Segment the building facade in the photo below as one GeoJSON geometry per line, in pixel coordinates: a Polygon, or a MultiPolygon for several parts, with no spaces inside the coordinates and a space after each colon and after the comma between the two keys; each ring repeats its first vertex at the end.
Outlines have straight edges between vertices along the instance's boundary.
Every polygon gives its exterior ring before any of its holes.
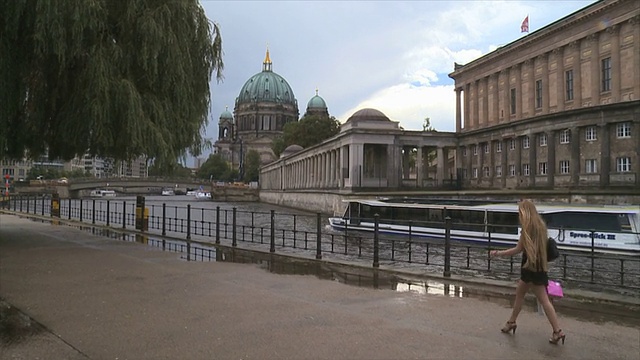
{"type": "Polygon", "coordinates": [[[593,4],[465,65],[456,64],[450,76],[455,82],[456,99],[457,171],[462,174],[464,188],[555,188],[627,186],[636,187],[640,185],[640,17],[640,7],[635,0],[604,0],[593,4]]]}
{"type": "Polygon", "coordinates": [[[219,130],[218,139],[215,144],[216,152],[229,162],[233,168],[238,169],[242,172],[242,161],[245,154],[251,150],[258,151],[262,163],[268,163],[276,159],[271,147],[273,140],[278,136],[282,134],[284,125],[290,122],[298,121],[299,114],[297,101],[289,84],[283,77],[273,71],[269,53],[267,49],[262,71],[252,76],[243,86],[235,102],[234,115],[227,111],[223,112],[219,119],[219,130]]]}

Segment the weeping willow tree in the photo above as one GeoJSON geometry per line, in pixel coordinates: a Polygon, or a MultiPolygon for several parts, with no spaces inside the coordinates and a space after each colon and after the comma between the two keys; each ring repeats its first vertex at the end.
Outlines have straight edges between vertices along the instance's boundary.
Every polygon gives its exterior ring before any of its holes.
{"type": "Polygon", "coordinates": [[[70,159],[82,154],[128,160],[142,155],[171,162],[187,153],[199,155],[208,141],[203,138],[210,102],[209,84],[213,71],[220,82],[222,67],[222,42],[218,26],[209,22],[197,0],[12,0],[4,2],[0,9],[0,152],[0,158],[36,157],[46,153],[52,158],[70,159]]]}

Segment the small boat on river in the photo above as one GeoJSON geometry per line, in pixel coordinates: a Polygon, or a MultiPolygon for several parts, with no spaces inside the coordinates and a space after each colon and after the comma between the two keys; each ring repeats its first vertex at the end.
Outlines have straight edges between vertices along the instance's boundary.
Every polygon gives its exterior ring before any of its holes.
{"type": "MultiPolygon", "coordinates": [[[[340,230],[374,231],[374,215],[379,214],[378,230],[382,233],[419,237],[443,239],[445,235],[445,218],[451,217],[450,235],[452,240],[464,241],[503,246],[511,246],[517,243],[521,229],[519,224],[517,203],[475,203],[451,200],[442,201],[423,199],[408,199],[349,200],[347,208],[342,216],[328,218],[332,228],[340,230]]],[[[632,254],[640,256],[640,206],[607,206],[562,204],[564,205],[537,205],[537,209],[547,223],[549,235],[557,241],[561,249],[572,250],[591,251],[592,246],[599,252],[632,254]]]]}
{"type": "Polygon", "coordinates": [[[90,197],[97,198],[101,198],[116,197],[116,192],[113,190],[99,189],[95,189],[97,190],[92,190],[90,194],[90,197]]]}

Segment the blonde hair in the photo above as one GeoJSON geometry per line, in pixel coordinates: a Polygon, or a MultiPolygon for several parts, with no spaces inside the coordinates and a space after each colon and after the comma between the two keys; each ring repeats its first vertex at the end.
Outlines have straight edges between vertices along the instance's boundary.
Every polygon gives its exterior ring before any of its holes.
{"type": "Polygon", "coordinates": [[[522,200],[519,204],[519,219],[521,224],[522,230],[520,238],[525,252],[527,256],[527,261],[523,266],[527,269],[534,271],[548,271],[547,252],[547,246],[548,238],[547,227],[544,221],[537,211],[536,207],[531,200],[522,200]]]}

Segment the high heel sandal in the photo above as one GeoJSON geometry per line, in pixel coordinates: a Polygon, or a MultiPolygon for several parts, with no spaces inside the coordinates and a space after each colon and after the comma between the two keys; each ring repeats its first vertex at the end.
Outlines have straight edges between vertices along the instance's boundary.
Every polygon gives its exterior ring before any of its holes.
{"type": "Polygon", "coordinates": [[[563,333],[561,329],[557,330],[559,331],[554,331],[552,335],[552,338],[549,339],[549,342],[553,344],[557,344],[561,339],[562,343],[563,344],[564,344],[566,335],[563,333]]]}
{"type": "Polygon", "coordinates": [[[517,327],[517,325],[515,321],[507,321],[507,322],[503,328],[502,327],[501,332],[506,333],[513,331],[513,334],[515,334],[517,327]]]}

